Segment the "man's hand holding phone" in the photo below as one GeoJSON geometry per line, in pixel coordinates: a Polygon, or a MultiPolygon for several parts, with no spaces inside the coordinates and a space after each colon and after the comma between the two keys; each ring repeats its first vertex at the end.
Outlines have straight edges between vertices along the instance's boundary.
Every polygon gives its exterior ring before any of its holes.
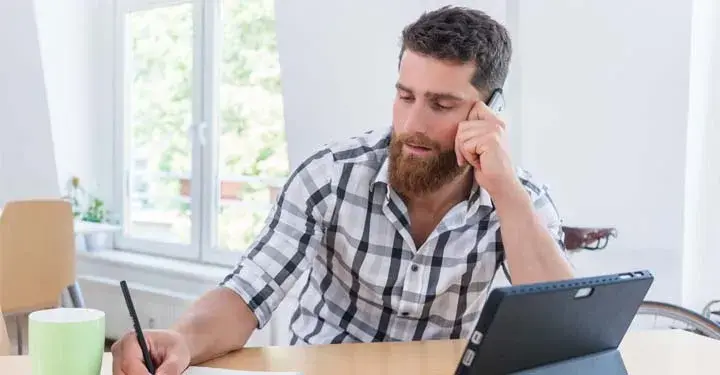
{"type": "Polygon", "coordinates": [[[503,192],[516,190],[519,184],[514,167],[510,159],[505,130],[505,124],[483,101],[477,101],[470,112],[467,120],[459,123],[455,144],[455,150],[459,166],[470,165],[474,169],[473,173],[478,184],[488,191],[494,199],[503,192]]]}

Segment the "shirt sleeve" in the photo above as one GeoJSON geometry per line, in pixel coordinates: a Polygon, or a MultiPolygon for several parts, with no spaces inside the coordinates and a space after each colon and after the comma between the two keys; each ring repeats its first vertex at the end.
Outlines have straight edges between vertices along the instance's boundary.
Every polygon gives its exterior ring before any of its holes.
{"type": "Polygon", "coordinates": [[[291,175],[286,182],[267,218],[263,228],[249,248],[241,255],[237,265],[231,273],[227,275],[220,285],[231,289],[243,298],[258,320],[258,328],[262,328],[268,323],[272,314],[299,278],[308,268],[317,251],[322,245],[324,233],[324,214],[327,208],[327,199],[331,194],[330,171],[332,156],[328,151],[321,151],[304,161],[291,175]]]}
{"type": "Polygon", "coordinates": [[[533,202],[534,207],[539,216],[544,222],[547,229],[552,237],[558,245],[560,249],[564,253],[566,253],[566,247],[564,241],[563,221],[546,186],[537,187],[536,193],[531,195],[534,197],[533,202]]]}

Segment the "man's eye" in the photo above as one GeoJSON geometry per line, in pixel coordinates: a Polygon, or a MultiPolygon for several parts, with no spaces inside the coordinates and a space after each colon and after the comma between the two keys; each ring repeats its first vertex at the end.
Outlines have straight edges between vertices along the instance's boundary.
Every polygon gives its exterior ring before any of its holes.
{"type": "Polygon", "coordinates": [[[445,111],[450,110],[454,107],[450,106],[445,106],[438,103],[434,103],[433,106],[436,110],[445,111]]]}
{"type": "Polygon", "coordinates": [[[409,102],[413,100],[413,97],[411,96],[404,96],[402,95],[401,94],[400,99],[404,101],[409,102]]]}

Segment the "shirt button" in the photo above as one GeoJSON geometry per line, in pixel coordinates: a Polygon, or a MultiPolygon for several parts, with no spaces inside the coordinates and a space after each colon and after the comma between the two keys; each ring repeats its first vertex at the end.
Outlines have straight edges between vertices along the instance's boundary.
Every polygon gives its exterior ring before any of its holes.
{"type": "Polygon", "coordinates": [[[417,264],[413,264],[411,267],[411,271],[416,272],[418,271],[419,267],[417,264]]]}

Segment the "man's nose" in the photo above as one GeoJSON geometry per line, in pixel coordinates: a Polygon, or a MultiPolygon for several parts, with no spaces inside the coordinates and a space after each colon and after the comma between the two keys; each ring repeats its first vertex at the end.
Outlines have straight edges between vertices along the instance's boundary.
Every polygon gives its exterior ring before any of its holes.
{"type": "Polygon", "coordinates": [[[427,117],[424,113],[424,109],[421,103],[415,102],[409,109],[404,125],[404,130],[407,134],[418,133],[426,133],[427,129],[427,125],[426,121],[427,117]]]}

